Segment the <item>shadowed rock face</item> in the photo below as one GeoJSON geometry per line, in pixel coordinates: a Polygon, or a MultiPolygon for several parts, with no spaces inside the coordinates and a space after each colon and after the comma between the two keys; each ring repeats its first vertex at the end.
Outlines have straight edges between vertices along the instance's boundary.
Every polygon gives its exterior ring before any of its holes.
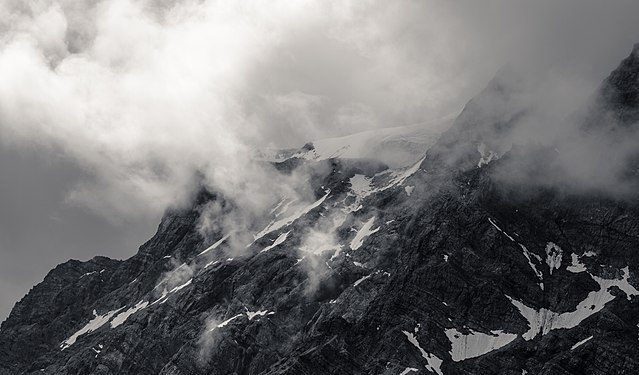
{"type": "MultiPolygon", "coordinates": [[[[301,165],[316,165],[312,180],[316,198],[286,226],[273,224],[292,213],[273,210],[251,234],[276,227],[239,252],[222,231],[205,240],[198,232],[198,219],[205,204],[217,200],[228,214],[234,205],[215,193],[201,192],[190,208],[166,213],[156,233],[133,257],[122,262],[99,257],[87,262],[70,261],[53,269],[14,309],[0,329],[0,374],[403,374],[416,373],[467,374],[639,374],[639,278],[639,210],[635,201],[616,201],[605,196],[564,194],[550,188],[523,189],[517,186],[502,186],[492,176],[502,163],[527,153],[514,151],[491,160],[477,148],[487,131],[504,137],[519,110],[502,114],[484,106],[483,94],[506,98],[505,88],[496,82],[470,104],[454,125],[427,154],[422,164],[391,172],[379,163],[352,160],[286,161],[277,166],[284,174],[301,165]],[[330,232],[340,247],[309,248],[309,228],[330,232]],[[325,220],[340,214],[336,225],[327,230],[325,220]],[[455,153],[455,158],[444,158],[446,152],[455,153]]],[[[630,57],[607,81],[604,96],[621,113],[634,102],[630,98],[637,86],[636,65],[630,57]]]]}
{"type": "Polygon", "coordinates": [[[600,91],[601,103],[611,116],[615,117],[622,125],[631,125],[639,121],[639,43],[634,46],[632,53],[605,79],[600,91]]]}

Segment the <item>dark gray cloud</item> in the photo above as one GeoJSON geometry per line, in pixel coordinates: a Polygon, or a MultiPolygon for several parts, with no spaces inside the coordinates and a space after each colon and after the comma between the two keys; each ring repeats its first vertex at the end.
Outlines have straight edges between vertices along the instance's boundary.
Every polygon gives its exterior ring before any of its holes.
{"type": "MultiPolygon", "coordinates": [[[[252,186],[270,180],[271,173],[254,167],[249,156],[256,147],[301,145],[309,139],[345,134],[371,128],[417,123],[458,112],[505,62],[514,61],[531,72],[544,72],[532,95],[550,118],[560,117],[596,86],[639,39],[638,2],[629,0],[597,1],[505,1],[301,1],[178,1],[122,0],[104,1],[46,0],[29,3],[13,0],[0,2],[0,140],[2,155],[0,265],[11,268],[1,272],[4,287],[0,302],[0,316],[14,300],[56,263],[69,257],[88,258],[97,253],[124,258],[147,236],[163,209],[184,200],[192,189],[195,170],[204,174],[206,183],[231,195],[257,212],[276,198],[252,186]]],[[[542,139],[552,132],[535,131],[526,136],[542,139]]],[[[291,190],[304,194],[297,181],[291,181],[291,190]]]]}

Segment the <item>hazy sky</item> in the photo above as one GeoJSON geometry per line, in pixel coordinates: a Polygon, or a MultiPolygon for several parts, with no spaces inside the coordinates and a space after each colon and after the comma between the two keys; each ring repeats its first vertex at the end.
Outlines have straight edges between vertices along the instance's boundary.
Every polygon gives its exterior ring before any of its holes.
{"type": "Polygon", "coordinates": [[[562,84],[547,89],[557,94],[589,92],[629,53],[633,43],[639,42],[639,1],[547,0],[534,1],[512,0],[340,1],[70,0],[8,1],[0,2],[0,319],[6,316],[11,306],[54,266],[70,258],[87,259],[99,254],[119,258],[128,257],[153,233],[163,209],[184,199],[192,188],[194,171],[202,172],[210,187],[250,197],[257,191],[244,187],[264,176],[249,167],[249,153],[257,147],[302,145],[307,140],[381,127],[417,123],[459,111],[505,63],[513,61],[562,84]]]}

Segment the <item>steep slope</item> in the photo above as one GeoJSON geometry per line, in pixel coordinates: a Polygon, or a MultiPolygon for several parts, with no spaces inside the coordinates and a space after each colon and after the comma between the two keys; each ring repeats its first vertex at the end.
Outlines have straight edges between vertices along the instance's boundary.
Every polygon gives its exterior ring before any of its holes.
{"type": "MultiPolygon", "coordinates": [[[[505,185],[495,178],[500,166],[529,154],[526,149],[509,150],[509,133],[524,110],[511,102],[518,89],[506,70],[466,107],[450,129],[414,164],[394,169],[366,160],[308,158],[294,152],[277,165],[284,173],[302,164],[311,168],[315,199],[303,203],[285,196],[250,233],[251,243],[237,243],[243,236],[218,231],[206,240],[198,231],[198,217],[208,202],[217,201],[226,213],[234,206],[219,195],[203,191],[188,210],[166,213],[154,237],[133,258],[120,262],[99,258],[86,263],[71,261],[55,269],[16,306],[0,331],[0,374],[419,374],[639,374],[639,279],[639,209],[636,200],[617,200],[601,194],[571,194],[551,188],[505,185]]],[[[628,81],[619,87],[637,87],[636,75],[626,74],[628,81]]],[[[618,70],[634,69],[627,58],[618,70]]]]}

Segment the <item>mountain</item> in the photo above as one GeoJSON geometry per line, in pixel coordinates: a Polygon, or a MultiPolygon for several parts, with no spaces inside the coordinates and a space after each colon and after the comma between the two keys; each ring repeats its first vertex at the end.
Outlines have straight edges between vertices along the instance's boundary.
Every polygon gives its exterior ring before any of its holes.
{"type": "MultiPolygon", "coordinates": [[[[285,196],[250,233],[252,243],[238,243],[243,236],[218,231],[207,239],[197,230],[200,213],[213,202],[224,208],[214,219],[221,222],[235,206],[219,193],[202,190],[187,209],[167,211],[155,235],[130,259],[118,261],[97,257],[87,262],[70,261],[55,268],[16,305],[0,329],[0,374],[504,374],[639,374],[639,209],[636,199],[622,199],[599,192],[572,193],[549,186],[506,185],[498,177],[500,168],[529,155],[528,146],[510,147],[509,138],[528,108],[513,105],[520,86],[507,68],[467,105],[448,130],[410,165],[394,168],[362,157],[350,158],[354,136],[284,152],[271,160],[283,174],[303,165],[310,172],[315,198],[305,203],[285,196]]],[[[602,106],[624,115],[633,111],[633,98],[637,93],[637,50],[621,64],[596,95],[602,106]]],[[[542,156],[552,161],[556,154],[548,153],[542,156]]]]}

